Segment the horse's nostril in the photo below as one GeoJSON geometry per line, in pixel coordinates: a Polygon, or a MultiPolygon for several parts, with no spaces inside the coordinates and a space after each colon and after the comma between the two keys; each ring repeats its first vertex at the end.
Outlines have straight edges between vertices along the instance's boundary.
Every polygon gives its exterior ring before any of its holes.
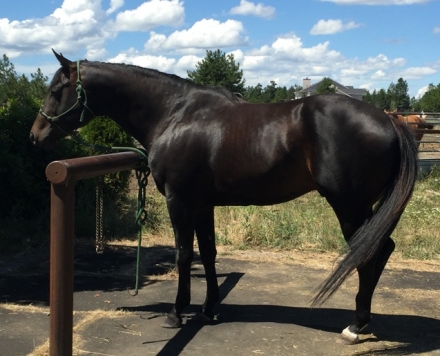
{"type": "Polygon", "coordinates": [[[33,133],[31,131],[30,135],[30,139],[33,145],[34,144],[35,146],[35,137],[33,133]]]}

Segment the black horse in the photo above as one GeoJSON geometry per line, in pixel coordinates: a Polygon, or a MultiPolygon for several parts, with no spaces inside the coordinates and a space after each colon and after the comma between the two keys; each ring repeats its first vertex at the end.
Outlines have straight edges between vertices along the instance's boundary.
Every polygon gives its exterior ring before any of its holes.
{"type": "Polygon", "coordinates": [[[152,175],[159,190],[165,197],[175,236],[177,265],[179,277],[176,301],[165,322],[164,327],[180,327],[182,310],[190,303],[190,269],[193,256],[194,231],[197,237],[201,258],[206,272],[207,294],[201,312],[208,320],[213,318],[213,307],[220,298],[215,266],[216,252],[214,226],[214,205],[270,205],[294,199],[316,189],[331,205],[340,223],[343,234],[350,247],[348,253],[331,275],[321,286],[314,299],[315,304],[320,304],[332,295],[351,272],[357,268],[359,279],[359,291],[356,297],[356,310],[353,322],[343,331],[343,336],[353,342],[358,340],[357,333],[369,323],[372,295],[385,265],[395,246],[390,236],[398,222],[412,194],[417,174],[417,149],[412,135],[405,126],[369,104],[340,95],[321,95],[288,102],[269,104],[251,104],[222,89],[198,85],[173,75],[128,65],[81,61],[73,62],[55,53],[61,66],[52,80],[46,100],[32,127],[30,138],[34,145],[49,149],[61,138],[92,120],[95,115],[111,117],[144,146],[148,153],[152,175]]]}

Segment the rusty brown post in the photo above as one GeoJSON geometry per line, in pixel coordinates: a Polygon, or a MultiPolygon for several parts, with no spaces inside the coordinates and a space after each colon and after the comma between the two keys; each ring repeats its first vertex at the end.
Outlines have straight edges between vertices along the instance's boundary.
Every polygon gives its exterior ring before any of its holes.
{"type": "Polygon", "coordinates": [[[74,214],[75,182],[71,182],[67,185],[51,184],[51,209],[50,258],[50,355],[72,355],[73,300],[73,279],[74,255],[73,251],[74,243],[74,214]]]}
{"type": "Polygon", "coordinates": [[[51,214],[50,221],[51,225],[50,240],[50,341],[49,356],[63,356],[72,355],[73,309],[74,238],[74,227],[75,181],[130,169],[138,168],[141,164],[140,155],[135,152],[118,153],[72,159],[51,162],[46,169],[46,176],[51,183],[51,214]]]}

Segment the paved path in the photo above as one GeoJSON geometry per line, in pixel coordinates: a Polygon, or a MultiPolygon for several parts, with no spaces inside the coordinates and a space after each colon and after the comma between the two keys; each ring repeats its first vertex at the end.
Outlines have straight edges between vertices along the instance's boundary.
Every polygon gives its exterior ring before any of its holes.
{"type": "MultiPolygon", "coordinates": [[[[193,355],[197,356],[270,355],[440,355],[440,262],[409,264],[398,260],[386,270],[375,295],[373,308],[374,316],[371,324],[366,328],[358,345],[344,345],[339,338],[339,333],[351,321],[357,282],[355,277],[350,278],[335,296],[320,309],[309,309],[308,296],[330,272],[333,260],[329,255],[289,253],[236,252],[219,256],[217,264],[222,301],[218,308],[218,321],[212,325],[205,325],[193,317],[204,298],[205,284],[201,265],[195,263],[192,274],[193,306],[188,308],[184,326],[180,329],[164,329],[159,327],[165,318],[161,315],[170,309],[176,294],[176,280],[173,273],[159,277],[168,269],[173,258],[172,249],[165,247],[142,248],[144,284],[137,297],[130,296],[126,289],[133,287],[133,275],[135,249],[131,247],[118,247],[101,256],[93,255],[83,247],[75,254],[74,337],[74,355],[193,355]]],[[[0,265],[0,356],[36,355],[46,355],[49,330],[48,301],[48,255],[41,251],[32,258],[24,255],[0,265]]]]}

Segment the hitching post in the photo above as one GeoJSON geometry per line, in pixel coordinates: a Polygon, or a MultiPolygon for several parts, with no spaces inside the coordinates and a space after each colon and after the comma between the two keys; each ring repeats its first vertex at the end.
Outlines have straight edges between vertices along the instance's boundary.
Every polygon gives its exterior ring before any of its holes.
{"type": "Polygon", "coordinates": [[[139,168],[141,164],[140,155],[134,151],[117,153],[51,162],[46,169],[46,176],[51,183],[51,197],[50,222],[51,226],[50,239],[50,319],[49,356],[72,356],[73,308],[73,283],[74,261],[74,225],[75,181],[121,171],[139,168]]]}

